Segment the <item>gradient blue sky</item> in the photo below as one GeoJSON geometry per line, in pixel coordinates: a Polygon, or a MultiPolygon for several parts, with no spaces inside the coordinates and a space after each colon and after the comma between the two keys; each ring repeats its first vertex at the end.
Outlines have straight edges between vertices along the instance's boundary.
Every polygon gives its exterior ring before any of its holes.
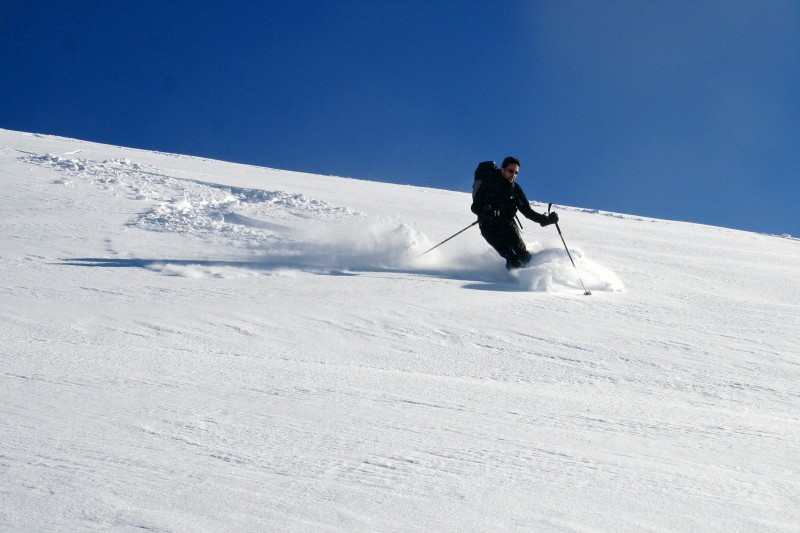
{"type": "MultiPolygon", "coordinates": [[[[535,1],[521,2],[423,1],[138,2],[5,0],[0,3],[0,128],[66,136],[118,145],[197,155],[276,168],[468,191],[477,162],[513,154],[523,161],[520,182],[531,200],[772,233],[800,235],[800,1],[535,1]]],[[[473,217],[465,205],[464,220],[453,220],[455,230],[473,217]]]]}

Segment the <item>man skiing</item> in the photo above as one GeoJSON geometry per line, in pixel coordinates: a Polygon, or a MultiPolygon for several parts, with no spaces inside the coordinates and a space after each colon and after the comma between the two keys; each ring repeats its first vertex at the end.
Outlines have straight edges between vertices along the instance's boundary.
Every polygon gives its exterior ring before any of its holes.
{"type": "Polygon", "coordinates": [[[478,216],[478,223],[482,236],[506,261],[506,269],[511,270],[520,268],[530,263],[531,257],[520,235],[518,222],[516,215],[518,210],[527,218],[538,223],[543,227],[558,222],[558,216],[554,211],[548,215],[538,213],[532,209],[521,187],[515,182],[520,169],[520,161],[514,157],[508,156],[499,170],[493,161],[481,163],[476,171],[473,189],[473,202],[470,210],[478,216]]]}

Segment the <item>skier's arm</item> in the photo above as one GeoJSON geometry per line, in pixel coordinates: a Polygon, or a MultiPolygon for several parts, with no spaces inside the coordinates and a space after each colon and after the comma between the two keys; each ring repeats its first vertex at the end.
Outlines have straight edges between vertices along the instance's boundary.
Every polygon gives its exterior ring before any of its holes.
{"type": "Polygon", "coordinates": [[[528,200],[522,188],[517,185],[518,191],[517,189],[518,194],[516,195],[517,201],[517,206],[521,213],[527,218],[542,225],[545,225],[549,223],[548,216],[537,212],[532,209],[528,200]]]}

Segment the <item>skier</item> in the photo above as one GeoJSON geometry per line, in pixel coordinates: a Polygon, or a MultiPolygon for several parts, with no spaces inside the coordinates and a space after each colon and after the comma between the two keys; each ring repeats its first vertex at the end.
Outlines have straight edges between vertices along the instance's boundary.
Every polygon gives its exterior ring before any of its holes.
{"type": "Polygon", "coordinates": [[[471,211],[478,216],[478,223],[482,236],[506,261],[506,269],[511,270],[521,268],[530,262],[531,256],[519,234],[520,226],[516,217],[517,209],[527,218],[544,226],[559,222],[558,216],[554,211],[547,215],[538,213],[532,209],[521,187],[515,182],[520,169],[520,163],[517,158],[509,156],[503,161],[502,168],[498,169],[494,162],[482,162],[476,170],[471,211]]]}

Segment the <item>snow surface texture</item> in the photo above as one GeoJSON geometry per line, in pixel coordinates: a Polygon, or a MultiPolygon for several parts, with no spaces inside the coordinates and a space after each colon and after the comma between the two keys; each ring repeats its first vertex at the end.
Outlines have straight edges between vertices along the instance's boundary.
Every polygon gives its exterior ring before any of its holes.
{"type": "MultiPolygon", "coordinates": [[[[582,209],[560,208],[561,228],[590,297],[584,292],[555,229],[524,221],[523,233],[535,258],[530,268],[510,275],[474,227],[420,259],[420,254],[471,222],[469,194],[281,171],[0,130],[0,275],[0,530],[35,531],[99,529],[173,531],[229,530],[646,531],[800,531],[800,342],[800,243],[794,239],[582,209]]],[[[535,176],[522,184],[535,197],[535,176]]]]}

